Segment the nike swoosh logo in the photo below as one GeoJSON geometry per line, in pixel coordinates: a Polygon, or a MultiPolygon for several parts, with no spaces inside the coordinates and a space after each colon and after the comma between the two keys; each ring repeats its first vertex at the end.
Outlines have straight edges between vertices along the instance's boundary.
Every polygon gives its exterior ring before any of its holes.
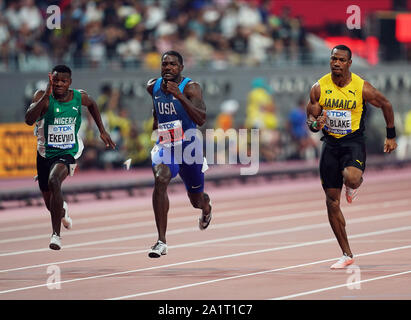
{"type": "Polygon", "coordinates": [[[362,162],[358,160],[355,160],[362,166],[363,166],[363,162],[362,162]]]}
{"type": "Polygon", "coordinates": [[[159,99],[161,96],[154,96],[155,99],[159,99]]]}
{"type": "Polygon", "coordinates": [[[74,107],[71,107],[76,111],[78,111],[78,108],[74,107]]]}
{"type": "Polygon", "coordinates": [[[201,184],[197,186],[192,186],[192,189],[196,189],[201,187],[202,185],[201,184]]]}

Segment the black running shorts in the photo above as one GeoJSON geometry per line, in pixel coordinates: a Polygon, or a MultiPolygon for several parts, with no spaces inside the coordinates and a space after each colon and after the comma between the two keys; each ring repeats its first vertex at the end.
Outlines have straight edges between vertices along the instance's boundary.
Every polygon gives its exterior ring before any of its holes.
{"type": "Polygon", "coordinates": [[[363,139],[352,139],[347,141],[342,141],[337,144],[332,144],[325,142],[323,143],[320,161],[320,176],[322,185],[324,189],[331,188],[337,188],[341,189],[343,185],[343,178],[342,171],[347,167],[352,166],[364,171],[366,164],[366,154],[365,143],[363,139]]]}
{"type": "Polygon", "coordinates": [[[69,173],[70,173],[70,164],[75,164],[76,162],[73,156],[69,155],[63,155],[51,158],[46,158],[42,157],[38,152],[37,154],[37,167],[38,181],[40,190],[44,192],[49,191],[48,184],[49,175],[52,168],[55,163],[62,163],[66,165],[69,173]]]}

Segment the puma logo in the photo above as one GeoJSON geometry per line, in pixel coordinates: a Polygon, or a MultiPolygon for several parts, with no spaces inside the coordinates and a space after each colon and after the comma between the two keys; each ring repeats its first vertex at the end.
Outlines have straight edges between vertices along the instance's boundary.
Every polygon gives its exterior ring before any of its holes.
{"type": "Polygon", "coordinates": [[[358,160],[355,160],[362,166],[363,166],[363,162],[362,162],[358,160]]]}
{"type": "Polygon", "coordinates": [[[348,90],[348,92],[354,95],[355,98],[355,94],[357,90],[354,91],[354,92],[350,90],[348,90]]]}

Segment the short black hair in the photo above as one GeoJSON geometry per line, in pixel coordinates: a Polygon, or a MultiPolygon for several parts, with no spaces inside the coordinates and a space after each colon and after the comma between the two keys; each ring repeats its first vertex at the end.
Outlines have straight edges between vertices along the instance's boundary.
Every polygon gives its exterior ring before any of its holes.
{"type": "Polygon", "coordinates": [[[162,54],[161,60],[163,60],[163,59],[165,55],[169,55],[177,57],[178,60],[181,65],[183,65],[183,59],[182,55],[179,52],[172,50],[168,51],[166,51],[166,52],[162,54]]]}
{"type": "Polygon", "coordinates": [[[56,72],[61,73],[68,73],[70,76],[71,77],[72,72],[71,70],[68,66],[64,65],[57,65],[52,69],[52,73],[56,71],[56,72]]]}
{"type": "Polygon", "coordinates": [[[350,48],[345,45],[341,44],[336,46],[331,50],[331,54],[333,53],[334,49],[346,51],[348,52],[348,59],[350,60],[352,56],[352,52],[350,48]]]}

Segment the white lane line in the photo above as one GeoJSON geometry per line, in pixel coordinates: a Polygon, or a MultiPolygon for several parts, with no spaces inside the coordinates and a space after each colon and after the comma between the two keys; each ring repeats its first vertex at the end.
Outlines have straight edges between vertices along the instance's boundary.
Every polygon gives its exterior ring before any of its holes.
{"type": "MultiPolygon", "coordinates": [[[[119,221],[123,219],[131,218],[152,217],[153,213],[152,209],[150,208],[141,209],[137,207],[130,207],[130,208],[114,213],[107,213],[96,217],[80,218],[75,219],[76,226],[89,223],[97,223],[113,221],[119,221]]],[[[312,199],[298,202],[293,201],[288,203],[272,205],[272,210],[277,212],[283,210],[297,209],[303,206],[304,208],[318,206],[319,201],[322,204],[321,199],[310,200],[312,199]]],[[[0,228],[0,232],[17,232],[27,230],[32,230],[36,228],[48,228],[51,224],[48,222],[36,223],[32,223],[23,225],[0,228]]],[[[399,192],[394,193],[396,199],[392,199],[382,202],[384,207],[395,206],[408,205],[411,203],[411,199],[401,199],[405,197],[400,193],[402,192],[408,196],[408,190],[397,191],[399,192]]],[[[189,205],[184,203],[173,205],[169,212],[175,212],[175,211],[187,213],[192,215],[194,209],[189,205]]],[[[373,202],[373,207],[380,207],[374,202],[382,199],[381,194],[373,193],[373,194],[362,195],[362,200],[373,202]]],[[[233,202],[228,201],[218,202],[218,211],[226,211],[226,209],[233,209],[233,203],[233,202]]],[[[250,199],[238,199],[234,204],[242,208],[242,204],[249,204],[250,199]]],[[[33,236],[33,239],[48,238],[50,234],[44,234],[42,235],[33,236]]],[[[263,200],[267,198],[262,198],[260,202],[258,202],[259,205],[269,203],[273,200],[271,198],[267,201],[263,200]]],[[[358,210],[369,207],[369,205],[361,204],[363,205],[356,205],[358,210]]],[[[349,213],[352,209],[352,207],[343,207],[343,211],[349,213]]],[[[11,238],[6,240],[0,240],[0,243],[5,243],[13,241],[11,238]]],[[[14,238],[18,241],[24,237],[14,238]]],[[[67,235],[73,234],[76,231],[74,230],[67,235]]],[[[77,216],[82,216],[83,213],[78,213],[77,216]]],[[[83,230],[76,230],[78,231],[87,232],[83,230]]]]}
{"type": "Polygon", "coordinates": [[[318,289],[285,296],[269,299],[267,300],[285,300],[308,295],[322,292],[340,288],[347,287],[348,285],[352,286],[363,283],[379,280],[390,278],[394,277],[411,273],[411,269],[407,271],[401,272],[373,278],[352,282],[348,284],[346,283],[342,284],[318,289]]]}
{"type": "MultiPolygon", "coordinates": [[[[148,221],[144,221],[135,223],[122,224],[111,226],[98,227],[79,230],[73,230],[63,236],[67,237],[72,237],[73,235],[86,234],[119,230],[134,229],[139,227],[154,226],[155,224],[153,218],[148,221]]],[[[359,211],[365,209],[394,208],[397,206],[403,206],[411,204],[411,199],[403,199],[405,200],[389,201],[385,201],[378,203],[359,205],[348,208],[344,211],[347,213],[359,211]]],[[[253,210],[258,209],[258,213],[295,209],[301,209],[301,204],[291,203],[293,204],[254,207],[253,210]]],[[[51,234],[40,234],[42,235],[37,235],[22,237],[12,238],[0,240],[0,244],[22,241],[28,241],[42,239],[48,239],[51,234]]],[[[243,209],[227,210],[217,213],[221,217],[239,216],[242,215],[249,214],[250,208],[243,209]]],[[[324,208],[319,210],[302,213],[297,213],[296,218],[300,218],[323,215],[325,210],[324,208]]],[[[169,224],[184,222],[188,222],[193,220],[193,215],[169,219],[169,224]]],[[[280,217],[290,217],[290,219],[294,219],[292,213],[286,215],[260,219],[261,222],[278,221],[284,220],[280,217]]],[[[312,205],[318,206],[318,201],[313,201],[310,203],[304,203],[305,210],[312,205]]],[[[247,220],[244,224],[246,225],[253,221],[253,220],[247,220]]],[[[218,212],[222,210],[222,208],[218,208],[218,212]]],[[[192,213],[192,209],[190,208],[190,213],[192,213]]],[[[254,220],[257,224],[259,221],[254,220]]],[[[232,209],[232,204],[229,208],[232,209]]]]}
{"type": "MultiPolygon", "coordinates": [[[[152,219],[153,213],[151,209],[150,214],[150,220],[134,223],[119,224],[119,225],[90,228],[79,230],[73,230],[68,233],[64,234],[65,237],[69,237],[80,234],[86,234],[119,230],[130,229],[134,229],[138,227],[155,226],[155,221],[152,219]]],[[[287,210],[301,208],[301,204],[298,206],[288,204],[276,207],[272,205],[249,208],[241,209],[227,210],[221,212],[215,213],[222,217],[239,216],[249,214],[251,210],[258,210],[258,213],[272,212],[272,210],[287,210]]],[[[0,244],[22,241],[26,241],[40,239],[46,239],[50,238],[50,234],[37,235],[24,237],[12,238],[0,240],[0,244]]],[[[192,214],[186,216],[175,218],[170,218],[168,221],[169,224],[192,221],[196,219],[193,216],[193,209],[189,208],[187,212],[192,214]]],[[[316,215],[324,214],[324,210],[316,210],[316,215]]],[[[313,206],[318,206],[318,202],[312,202],[313,206]]],[[[233,209],[233,204],[228,208],[233,209]]],[[[287,217],[287,215],[279,216],[280,217],[287,217]]],[[[310,204],[307,204],[307,208],[311,206],[310,204]]],[[[223,208],[218,208],[219,212],[223,208]]],[[[272,218],[276,219],[277,216],[272,218]]]]}
{"type": "MultiPolygon", "coordinates": [[[[279,268],[268,270],[233,276],[211,280],[188,284],[179,286],[156,290],[144,292],[123,296],[107,299],[108,300],[120,300],[155,294],[178,290],[213,283],[230,280],[259,275],[281,271],[314,265],[332,261],[336,260],[338,258],[329,258],[331,259],[326,259],[307,263],[279,268]]],[[[411,245],[407,245],[409,246],[405,246],[383,250],[374,251],[356,255],[358,257],[364,255],[381,254],[379,253],[389,252],[397,250],[410,249],[411,245]]],[[[351,285],[353,285],[356,283],[352,282],[351,285]]],[[[360,236],[359,234],[355,236],[360,236]]],[[[408,273],[409,271],[405,272],[408,273]]]]}
{"type": "MultiPolygon", "coordinates": [[[[196,246],[201,246],[208,245],[221,242],[234,241],[242,240],[251,238],[268,236],[278,234],[282,234],[291,232],[304,231],[321,227],[329,224],[325,223],[322,223],[320,224],[311,225],[303,227],[295,227],[270,231],[254,233],[235,236],[221,238],[209,240],[194,242],[187,243],[176,245],[169,245],[168,248],[171,249],[175,249],[196,246]]],[[[121,256],[142,253],[148,253],[148,249],[144,249],[142,250],[137,250],[113,254],[105,255],[76,259],[62,261],[21,267],[0,270],[0,274],[1,273],[24,270],[34,268],[47,266],[52,265],[59,265],[69,263],[94,260],[121,256]]],[[[198,230],[197,228],[194,230],[198,230]]]]}
{"type": "MultiPolygon", "coordinates": [[[[96,214],[97,213],[84,209],[77,209],[76,214],[76,225],[89,223],[92,222],[115,221],[132,217],[153,216],[153,211],[152,207],[147,207],[141,208],[136,205],[121,209],[121,210],[113,212],[113,209],[96,214]],[[77,218],[86,215],[90,217],[82,218],[77,218]]],[[[260,196],[246,197],[239,199],[222,199],[218,200],[218,207],[222,209],[233,209],[233,202],[240,207],[249,204],[251,200],[255,200],[259,199],[258,204],[268,204],[273,202],[272,198],[267,198],[267,195],[258,195],[260,196]]],[[[316,199],[312,197],[316,193],[318,197],[318,192],[305,192],[296,202],[295,198],[292,204],[291,201],[287,201],[282,198],[284,202],[283,204],[277,204],[281,209],[284,204],[287,208],[291,204],[291,208],[303,205],[310,200],[311,205],[318,205],[318,201],[322,201],[320,197],[316,199]]],[[[12,232],[16,231],[29,230],[33,228],[45,227],[49,227],[50,223],[43,222],[39,223],[33,223],[17,226],[1,227],[0,232],[12,232]]],[[[194,210],[187,199],[186,201],[179,201],[173,204],[172,208],[169,208],[171,212],[175,211],[192,212],[194,210]]],[[[43,206],[44,212],[43,217],[40,216],[35,218],[35,220],[44,219],[44,216],[48,217],[48,210],[43,206]]],[[[70,209],[70,202],[69,204],[69,211],[70,209]]]]}
{"type": "MultiPolygon", "coordinates": [[[[315,211],[277,216],[269,218],[262,218],[250,220],[241,220],[236,222],[232,222],[213,225],[213,229],[222,229],[255,224],[283,221],[313,216],[323,214],[323,210],[317,210],[315,211]]],[[[110,243],[155,237],[158,235],[155,231],[151,233],[141,234],[139,235],[113,238],[109,239],[86,242],[63,246],[65,248],[76,248],[85,246],[98,245],[110,243]]],[[[388,214],[383,214],[367,217],[357,218],[348,220],[348,224],[352,224],[373,221],[385,220],[389,219],[405,217],[411,215],[411,211],[403,211],[398,213],[388,214]]],[[[272,235],[293,232],[310,230],[329,226],[329,222],[325,223],[313,224],[269,231],[264,233],[264,235],[272,235]]],[[[34,249],[14,252],[1,253],[0,257],[5,256],[9,256],[48,251],[51,250],[48,248],[42,248],[38,249],[34,249]]],[[[168,235],[180,234],[190,232],[198,232],[198,227],[191,227],[189,228],[182,228],[168,231],[168,235]]],[[[239,237],[244,238],[250,237],[247,235],[239,237]]],[[[260,237],[262,233],[255,233],[260,237]]]]}
{"type": "MultiPolygon", "coordinates": [[[[75,219],[76,226],[89,223],[98,222],[98,223],[112,221],[118,221],[124,218],[136,218],[148,217],[150,222],[154,224],[153,213],[153,208],[142,210],[132,209],[125,213],[117,213],[104,216],[89,218],[81,218],[75,219]]],[[[272,210],[278,210],[276,211],[298,209],[302,207],[306,208],[311,207],[318,207],[318,200],[313,200],[309,201],[303,200],[299,202],[290,202],[282,204],[272,204],[272,199],[268,199],[267,201],[262,201],[258,202],[258,205],[265,208],[271,205],[272,210]]],[[[250,208],[246,211],[245,205],[250,204],[250,199],[242,201],[228,202],[218,203],[218,211],[222,211],[225,215],[226,212],[231,212],[237,207],[243,210],[238,214],[245,214],[250,212],[248,211],[256,207],[250,208]]],[[[4,231],[11,232],[26,230],[31,230],[38,227],[49,227],[50,223],[42,222],[44,223],[30,224],[22,226],[14,226],[12,227],[0,228],[0,232],[4,231]]],[[[192,206],[187,203],[187,204],[180,206],[174,206],[170,209],[170,213],[174,212],[187,213],[192,219],[193,213],[197,211],[192,206]]],[[[4,241],[13,241],[13,239],[7,239],[5,240],[0,240],[0,243],[7,243],[4,241]]],[[[42,236],[46,237],[51,236],[48,234],[42,236]]],[[[78,230],[82,232],[87,232],[84,230],[78,230]]],[[[71,232],[68,234],[72,234],[76,232],[71,232]]],[[[42,237],[40,235],[33,237],[42,237]]],[[[94,229],[86,229],[90,231],[94,229]]],[[[19,238],[14,238],[18,240],[19,238]]]]}
{"type": "MultiPolygon", "coordinates": [[[[152,267],[149,267],[112,273],[86,277],[67,280],[53,283],[56,284],[62,284],[108,277],[118,276],[126,274],[134,273],[177,266],[194,263],[218,260],[242,256],[276,251],[321,244],[335,241],[334,237],[326,239],[278,247],[258,250],[248,251],[227,255],[206,258],[186,261],[170,264],[152,267]]],[[[411,226],[394,228],[359,234],[351,236],[349,239],[386,234],[411,230],[411,226]]],[[[277,271],[285,269],[315,264],[332,261],[338,258],[332,258],[330,259],[323,260],[301,265],[276,269],[255,273],[236,276],[234,278],[260,274],[277,271]]],[[[0,291],[0,294],[2,294],[38,288],[47,286],[47,283],[37,285],[11,289],[0,291]]],[[[382,252],[411,248],[411,245],[376,251],[373,252],[382,252]]],[[[229,277],[210,281],[212,282],[201,282],[201,284],[211,283],[213,282],[232,279],[229,277]]],[[[185,244],[174,246],[174,248],[188,246],[185,244]]],[[[375,253],[369,251],[368,255],[375,253]]],[[[146,295],[146,293],[138,295],[146,295]]],[[[170,288],[165,290],[170,291],[170,288]]]]}
{"type": "MultiPolygon", "coordinates": [[[[312,216],[323,214],[324,211],[318,210],[313,212],[300,213],[291,215],[286,215],[269,218],[262,218],[250,220],[246,221],[242,220],[236,222],[232,222],[219,224],[214,224],[212,229],[220,229],[229,228],[247,225],[256,224],[286,220],[299,219],[312,216]]],[[[97,245],[132,240],[156,237],[158,232],[152,232],[143,234],[132,236],[119,237],[101,240],[91,241],[68,245],[64,245],[64,248],[76,248],[86,246],[97,245]]],[[[49,251],[49,248],[40,248],[38,249],[33,249],[20,251],[1,253],[0,257],[5,256],[9,256],[32,253],[39,252],[49,251]]],[[[167,235],[173,235],[191,232],[199,232],[197,227],[190,227],[186,228],[183,228],[167,231],[167,235]]],[[[323,223],[315,227],[321,227],[329,223],[323,223]]],[[[266,210],[270,210],[269,206],[266,210]]],[[[273,231],[278,233],[278,230],[273,231]]],[[[411,215],[411,212],[407,215],[411,215]]],[[[307,230],[310,228],[309,225],[307,230]]],[[[294,228],[290,228],[294,230],[295,232],[294,228]]]]}

